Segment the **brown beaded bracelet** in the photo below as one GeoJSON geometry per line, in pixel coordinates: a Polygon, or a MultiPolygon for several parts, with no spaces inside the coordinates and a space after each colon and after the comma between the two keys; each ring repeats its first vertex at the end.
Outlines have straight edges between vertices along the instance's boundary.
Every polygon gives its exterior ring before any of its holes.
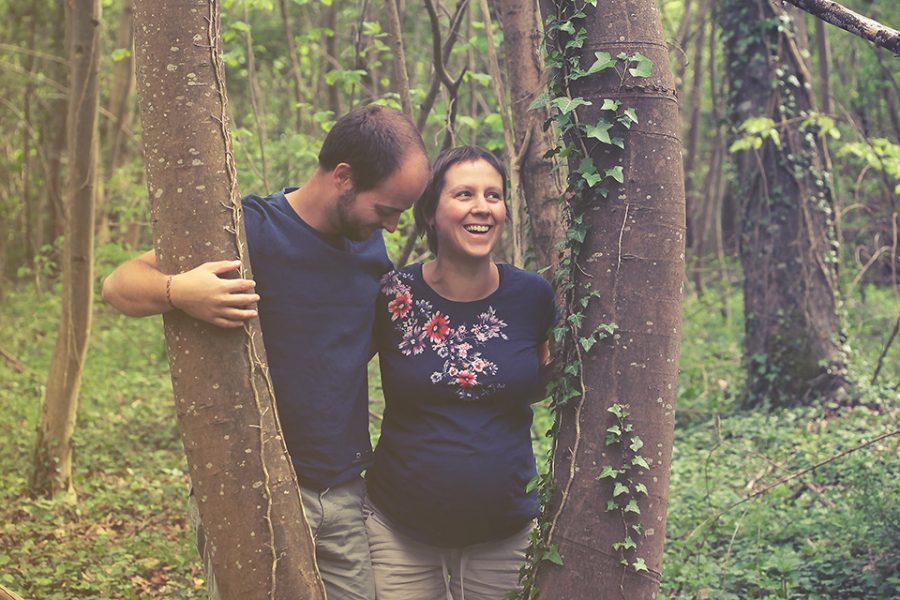
{"type": "Polygon", "coordinates": [[[171,285],[173,277],[172,275],[168,275],[166,280],[165,295],[166,301],[169,306],[174,309],[176,308],[171,298],[171,285]]]}

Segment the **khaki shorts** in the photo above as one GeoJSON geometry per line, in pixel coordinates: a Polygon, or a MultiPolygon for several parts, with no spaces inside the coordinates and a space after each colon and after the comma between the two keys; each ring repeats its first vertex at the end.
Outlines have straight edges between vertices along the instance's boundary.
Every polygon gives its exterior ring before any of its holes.
{"type": "Polygon", "coordinates": [[[377,600],[500,600],[517,587],[519,570],[524,561],[534,523],[507,539],[459,548],[445,548],[427,545],[411,539],[398,532],[384,515],[366,499],[364,505],[376,590],[377,600]]]}
{"type": "MultiPolygon", "coordinates": [[[[320,491],[308,489],[301,486],[301,494],[306,518],[312,531],[315,543],[316,561],[324,583],[328,600],[375,600],[375,591],[365,525],[363,517],[362,504],[365,493],[365,483],[361,477],[348,483],[320,491]]],[[[208,596],[210,600],[221,600],[206,548],[204,531],[200,522],[198,506],[192,492],[189,499],[189,515],[196,532],[198,550],[203,560],[206,572],[208,596]]]]}

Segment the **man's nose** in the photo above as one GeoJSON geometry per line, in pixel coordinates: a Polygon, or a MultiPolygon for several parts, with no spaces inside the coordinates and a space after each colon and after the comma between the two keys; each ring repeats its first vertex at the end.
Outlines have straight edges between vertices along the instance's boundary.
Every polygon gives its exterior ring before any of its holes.
{"type": "Polygon", "coordinates": [[[400,219],[400,215],[396,215],[387,219],[382,222],[382,227],[391,234],[397,229],[400,219]]]}

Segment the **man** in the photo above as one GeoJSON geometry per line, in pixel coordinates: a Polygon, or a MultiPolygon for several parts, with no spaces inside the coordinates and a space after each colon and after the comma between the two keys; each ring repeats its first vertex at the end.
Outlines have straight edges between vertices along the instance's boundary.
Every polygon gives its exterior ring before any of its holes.
{"type": "MultiPolygon", "coordinates": [[[[179,309],[196,318],[224,327],[237,327],[257,313],[251,306],[256,301],[285,441],[301,483],[301,494],[316,546],[317,562],[330,600],[372,600],[374,591],[362,506],[365,486],[360,475],[370,464],[366,367],[371,351],[374,304],[381,275],[390,268],[380,229],[395,230],[401,214],[422,194],[430,174],[422,140],[414,125],[399,111],[372,105],[354,110],[339,119],[324,140],[317,169],[304,185],[265,197],[249,196],[242,200],[250,259],[255,280],[221,279],[218,275],[237,269],[239,261],[210,262],[182,274],[170,275],[159,272],[153,250],[121,265],[104,281],[102,298],[129,316],[143,316],[179,309]]],[[[214,580],[208,568],[210,598],[217,597],[214,580]]],[[[198,547],[207,561],[202,531],[198,528],[198,547]]],[[[192,514],[196,516],[196,502],[192,500],[192,514]]]]}

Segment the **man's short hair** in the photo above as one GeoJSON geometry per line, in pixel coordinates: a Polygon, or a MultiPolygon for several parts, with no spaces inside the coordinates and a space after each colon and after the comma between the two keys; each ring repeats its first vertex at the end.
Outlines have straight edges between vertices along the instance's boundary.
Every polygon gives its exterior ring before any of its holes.
{"type": "Polygon", "coordinates": [[[429,250],[436,255],[438,246],[436,230],[428,223],[433,220],[436,213],[440,195],[443,190],[447,171],[454,165],[461,162],[471,162],[483,160],[489,163],[500,175],[503,183],[502,194],[504,205],[509,215],[509,207],[506,199],[507,183],[507,172],[502,162],[492,152],[477,146],[458,146],[441,151],[433,163],[429,182],[422,195],[415,204],[413,211],[416,228],[418,235],[425,234],[429,250]]]}
{"type": "Polygon", "coordinates": [[[395,172],[410,150],[419,149],[425,156],[425,148],[421,136],[410,119],[402,112],[386,107],[374,104],[353,109],[338,120],[327,135],[318,156],[319,166],[330,173],[339,163],[348,163],[352,168],[354,188],[358,191],[366,191],[375,187],[395,172]]]}

